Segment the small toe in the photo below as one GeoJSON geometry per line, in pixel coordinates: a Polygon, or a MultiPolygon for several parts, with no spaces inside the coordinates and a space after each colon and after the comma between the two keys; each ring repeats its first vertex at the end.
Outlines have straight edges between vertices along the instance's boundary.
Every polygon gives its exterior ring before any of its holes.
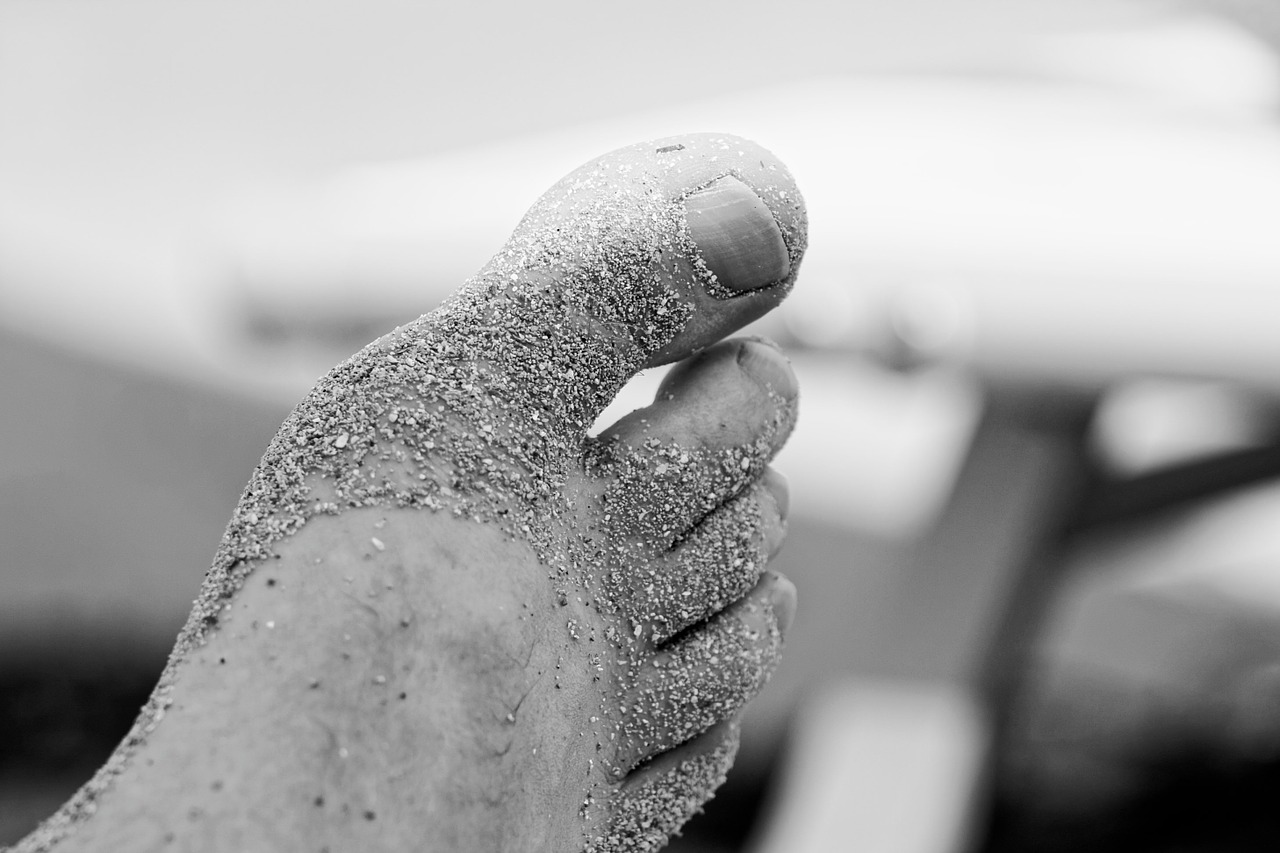
{"type": "Polygon", "coordinates": [[[611,817],[605,832],[588,844],[586,853],[621,853],[625,851],[657,851],[712,797],[714,792],[724,781],[738,750],[740,730],[736,719],[722,722],[693,740],[652,759],[627,777],[611,805],[611,817]]]}
{"type": "Polygon", "coordinates": [[[625,701],[617,765],[623,772],[660,753],[672,749],[722,721],[734,717],[768,680],[779,658],[783,636],[795,611],[795,587],[783,576],[768,574],[746,597],[704,623],[679,636],[642,667],[636,684],[625,701]]]}

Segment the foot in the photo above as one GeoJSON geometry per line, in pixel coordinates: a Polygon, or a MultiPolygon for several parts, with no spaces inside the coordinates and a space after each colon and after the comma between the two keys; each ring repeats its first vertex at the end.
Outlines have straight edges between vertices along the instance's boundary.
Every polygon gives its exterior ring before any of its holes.
{"type": "Polygon", "coordinates": [[[621,149],[570,173],[533,207],[504,249],[442,308],[376,341],[323,379],[284,424],[252,477],[160,684],[131,733],[104,769],[19,849],[100,850],[656,850],[712,793],[733,760],[737,716],[773,668],[794,604],[794,587],[764,567],[781,542],[787,502],[785,484],[766,466],[793,426],[797,386],[785,361],[771,345],[750,339],[711,344],[779,303],[793,282],[806,237],[801,200],[785,168],[757,145],[731,137],[695,135],[621,149]],[[635,370],[695,355],[670,373],[654,403],[589,439],[592,421],[635,370]]]}

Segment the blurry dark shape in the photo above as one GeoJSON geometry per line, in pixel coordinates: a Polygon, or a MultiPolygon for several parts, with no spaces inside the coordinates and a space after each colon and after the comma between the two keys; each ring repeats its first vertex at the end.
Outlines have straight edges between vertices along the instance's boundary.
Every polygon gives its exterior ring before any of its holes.
{"type": "Polygon", "coordinates": [[[1151,513],[1171,509],[1227,489],[1238,488],[1280,477],[1280,444],[1265,447],[1244,449],[1218,457],[1194,461],[1180,468],[1159,470],[1130,480],[1116,483],[1114,488],[1100,495],[1083,513],[1080,523],[1086,527],[1119,524],[1141,518],[1151,513]]]}
{"type": "Polygon", "coordinates": [[[72,661],[50,659],[24,668],[12,667],[0,672],[0,730],[7,733],[0,745],[0,774],[16,777],[82,775],[86,779],[105,759],[132,724],[136,714],[149,695],[166,654],[140,659],[127,655],[91,671],[84,671],[72,661]]]}
{"type": "Polygon", "coordinates": [[[149,655],[126,652],[110,655],[96,666],[86,667],[83,661],[50,655],[30,660],[24,665],[10,664],[0,669],[0,800],[0,845],[16,842],[48,815],[99,768],[132,725],[138,710],[148,697],[167,656],[167,649],[156,649],[149,655]]]}
{"type": "Polygon", "coordinates": [[[991,767],[993,805],[985,851],[1129,850],[1230,851],[1274,850],[1280,842],[1280,826],[1272,817],[1280,785],[1280,696],[1276,673],[1280,658],[1280,620],[1193,589],[1184,602],[1123,591],[1122,583],[1098,590],[1107,578],[1072,577],[1072,552],[1092,540],[1121,541],[1151,526],[1156,537],[1181,524],[1186,511],[1258,484],[1280,481],[1280,419],[1272,410],[1268,440],[1260,447],[1231,451],[1128,477],[1099,469],[1083,444],[1077,445],[1077,463],[1091,484],[1063,514],[1057,545],[1044,551],[1010,599],[1003,635],[988,658],[993,678],[997,739],[991,767]],[[1090,644],[1097,672],[1060,658],[1065,647],[1090,644]],[[1063,637],[1065,629],[1087,638],[1063,637]]]}
{"type": "MultiPolygon", "coordinates": [[[[1191,697],[1171,697],[1156,690],[1136,691],[1133,685],[1080,676],[1034,706],[1021,708],[1020,728],[1001,756],[988,851],[1127,851],[1136,850],[1221,851],[1268,851],[1280,848],[1280,824],[1274,819],[1274,805],[1280,792],[1280,763],[1273,748],[1260,752],[1235,752],[1224,741],[1233,695],[1220,694],[1216,708],[1196,707],[1191,697]]],[[[1277,708],[1272,695],[1270,714],[1274,734],[1277,708]]]]}

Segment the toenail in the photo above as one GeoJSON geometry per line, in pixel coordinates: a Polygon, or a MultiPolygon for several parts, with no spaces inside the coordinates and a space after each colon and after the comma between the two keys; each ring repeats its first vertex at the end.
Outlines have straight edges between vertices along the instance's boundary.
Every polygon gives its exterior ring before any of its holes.
{"type": "Polygon", "coordinates": [[[779,632],[785,635],[795,616],[797,598],[795,585],[787,577],[774,573],[769,573],[772,583],[770,599],[779,632]]]}
{"type": "Polygon", "coordinates": [[[739,367],[745,374],[774,394],[790,399],[796,397],[798,386],[794,373],[785,357],[773,344],[762,340],[745,339],[740,341],[736,359],[739,367]]]}
{"type": "Polygon", "coordinates": [[[790,258],[780,230],[769,208],[746,184],[730,175],[688,195],[685,202],[689,233],[699,250],[702,260],[718,285],[731,291],[743,292],[759,289],[783,280],[790,271],[790,258]]]}

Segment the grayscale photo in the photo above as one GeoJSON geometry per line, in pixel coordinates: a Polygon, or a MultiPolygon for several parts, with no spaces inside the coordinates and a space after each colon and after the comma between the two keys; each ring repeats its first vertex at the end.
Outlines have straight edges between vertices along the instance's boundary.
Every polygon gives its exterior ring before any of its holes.
{"type": "Polygon", "coordinates": [[[408,3],[401,0],[0,0],[0,850],[16,853],[1135,853],[1254,853],[1280,843],[1280,370],[1280,5],[1266,0],[885,0],[408,3]]]}

